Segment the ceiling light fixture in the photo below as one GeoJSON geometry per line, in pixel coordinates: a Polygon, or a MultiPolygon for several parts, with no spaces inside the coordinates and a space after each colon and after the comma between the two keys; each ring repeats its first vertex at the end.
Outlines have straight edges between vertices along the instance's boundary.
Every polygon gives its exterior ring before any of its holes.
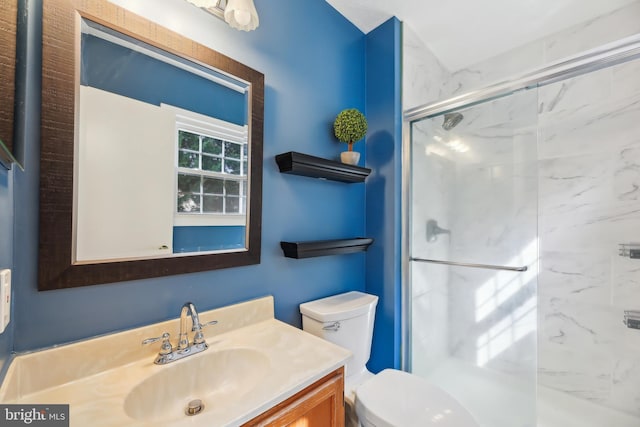
{"type": "Polygon", "coordinates": [[[189,2],[222,19],[228,23],[232,28],[244,31],[251,31],[256,29],[259,24],[259,18],[253,0],[186,0],[189,2]]]}
{"type": "Polygon", "coordinates": [[[224,19],[231,27],[239,30],[248,31],[256,29],[259,24],[259,20],[253,0],[227,0],[224,12],[224,19]]]}

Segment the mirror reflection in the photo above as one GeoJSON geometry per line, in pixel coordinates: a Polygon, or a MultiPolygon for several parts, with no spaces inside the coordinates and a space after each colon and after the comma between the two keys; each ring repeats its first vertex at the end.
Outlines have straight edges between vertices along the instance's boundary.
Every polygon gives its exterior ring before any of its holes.
{"type": "Polygon", "coordinates": [[[247,208],[249,201],[249,86],[246,82],[164,51],[83,18],[77,107],[74,194],[74,231],[75,239],[74,262],[78,264],[176,256],[199,252],[230,252],[247,250],[247,208]]]}
{"type": "Polygon", "coordinates": [[[227,56],[105,0],[42,2],[42,82],[39,243],[38,248],[38,290],[48,290],[143,279],[259,264],[261,256],[262,153],[264,110],[264,74],[227,56]]]}
{"type": "Polygon", "coordinates": [[[24,159],[23,144],[16,144],[14,136],[14,101],[16,89],[16,44],[17,24],[18,4],[17,0],[2,0],[0,10],[0,42],[2,49],[0,57],[0,168],[10,170],[14,164],[21,168],[24,159]]]}

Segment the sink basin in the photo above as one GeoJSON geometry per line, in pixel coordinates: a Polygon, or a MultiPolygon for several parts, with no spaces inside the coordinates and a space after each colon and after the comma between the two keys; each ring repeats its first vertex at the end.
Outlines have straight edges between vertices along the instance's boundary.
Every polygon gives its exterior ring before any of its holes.
{"type": "Polygon", "coordinates": [[[164,420],[186,417],[185,410],[189,402],[199,398],[204,405],[203,413],[215,408],[221,408],[249,393],[269,371],[270,362],[267,356],[258,350],[239,348],[216,351],[210,348],[203,353],[166,365],[158,367],[159,371],[136,385],[127,395],[124,402],[124,410],[128,416],[135,419],[148,421],[160,418],[164,420]]]}

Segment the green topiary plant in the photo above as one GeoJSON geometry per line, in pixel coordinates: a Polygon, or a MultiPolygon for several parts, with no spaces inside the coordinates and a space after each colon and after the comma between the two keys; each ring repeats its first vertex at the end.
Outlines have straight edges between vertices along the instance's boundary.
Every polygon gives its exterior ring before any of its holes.
{"type": "Polygon", "coordinates": [[[337,139],[348,144],[348,151],[353,151],[353,144],[361,139],[365,136],[368,127],[366,117],[357,109],[353,108],[351,109],[345,109],[339,113],[334,122],[334,133],[337,139]]]}

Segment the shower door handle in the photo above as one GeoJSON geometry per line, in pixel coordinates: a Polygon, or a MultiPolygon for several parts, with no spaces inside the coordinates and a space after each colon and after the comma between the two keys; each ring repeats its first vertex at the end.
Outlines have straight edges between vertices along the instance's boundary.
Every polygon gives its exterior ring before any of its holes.
{"type": "Polygon", "coordinates": [[[409,260],[412,261],[430,263],[446,265],[455,266],[486,269],[499,270],[520,272],[524,272],[528,270],[528,266],[517,267],[503,266],[484,264],[465,263],[449,261],[428,259],[416,258],[410,257],[409,260]]]}

